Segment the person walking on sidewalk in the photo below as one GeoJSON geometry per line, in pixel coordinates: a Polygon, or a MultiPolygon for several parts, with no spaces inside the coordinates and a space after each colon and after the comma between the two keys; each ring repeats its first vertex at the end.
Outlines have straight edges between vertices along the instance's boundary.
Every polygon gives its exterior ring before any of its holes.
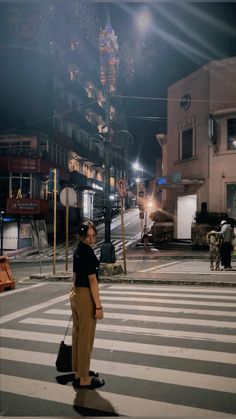
{"type": "Polygon", "coordinates": [[[222,220],[220,224],[221,224],[221,229],[219,233],[218,233],[221,239],[220,253],[222,269],[225,270],[232,270],[231,263],[231,255],[233,246],[232,245],[234,237],[234,232],[232,227],[227,220],[222,220]]]}
{"type": "Polygon", "coordinates": [[[209,245],[210,268],[210,270],[214,270],[219,271],[220,269],[220,239],[219,235],[216,230],[211,230],[207,235],[207,241],[209,245]],[[214,266],[215,263],[215,268],[214,266]]]}
{"type": "Polygon", "coordinates": [[[90,370],[90,363],[94,340],[96,325],[96,321],[103,319],[103,310],[101,303],[99,292],[98,273],[99,262],[91,246],[95,243],[96,235],[96,229],[91,222],[84,222],[79,227],[79,243],[74,253],[73,262],[74,286],[70,295],[70,301],[71,305],[73,322],[72,341],[72,367],[75,372],[75,379],[73,382],[73,386],[78,389],[82,388],[93,389],[101,387],[105,384],[104,380],[99,378],[97,374],[90,370]]]}

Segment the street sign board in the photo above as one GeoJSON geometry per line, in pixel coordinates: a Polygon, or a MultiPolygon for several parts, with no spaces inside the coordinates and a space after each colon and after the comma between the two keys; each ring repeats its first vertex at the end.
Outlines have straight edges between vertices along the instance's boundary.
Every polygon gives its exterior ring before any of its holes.
{"type": "Polygon", "coordinates": [[[77,201],[77,195],[74,189],[69,187],[64,187],[60,194],[60,200],[63,206],[66,206],[68,200],[68,206],[71,207],[76,207],[77,201]]]}
{"type": "MultiPolygon", "coordinates": [[[[48,188],[48,192],[50,192],[52,193],[54,189],[54,171],[53,173],[54,169],[53,168],[50,168],[49,173],[49,179],[48,188]]],[[[59,170],[57,169],[55,169],[56,171],[56,191],[59,192],[59,170]]]]}

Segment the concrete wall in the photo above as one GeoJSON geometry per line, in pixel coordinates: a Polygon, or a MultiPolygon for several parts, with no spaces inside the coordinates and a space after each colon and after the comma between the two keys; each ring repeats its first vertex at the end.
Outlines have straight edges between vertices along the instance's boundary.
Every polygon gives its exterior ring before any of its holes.
{"type": "Polygon", "coordinates": [[[183,179],[187,179],[186,183],[175,185],[166,192],[166,201],[162,204],[164,208],[176,215],[177,197],[197,193],[197,210],[201,211],[201,204],[206,202],[208,211],[226,212],[227,202],[226,195],[227,183],[236,183],[236,150],[227,150],[227,118],[236,118],[236,57],[228,59],[211,62],[168,88],[168,122],[167,145],[167,159],[166,163],[167,169],[163,167],[163,172],[169,175],[180,171],[183,179]],[[194,132],[195,154],[191,159],[179,160],[179,146],[181,133],[184,129],[192,127],[194,132]],[[209,113],[213,113],[217,123],[217,145],[212,145],[208,137],[208,121],[209,113]],[[182,96],[190,93],[192,99],[189,108],[185,110],[180,103],[182,96]]]}

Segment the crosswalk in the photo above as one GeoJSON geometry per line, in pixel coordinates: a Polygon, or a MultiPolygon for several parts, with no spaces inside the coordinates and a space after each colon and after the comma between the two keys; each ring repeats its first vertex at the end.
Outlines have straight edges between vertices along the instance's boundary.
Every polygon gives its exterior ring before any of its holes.
{"type": "MultiPolygon", "coordinates": [[[[127,416],[218,417],[236,417],[236,290],[229,288],[194,287],[186,286],[101,284],[101,297],[105,315],[104,320],[97,323],[97,327],[91,368],[99,372],[106,382],[106,386],[98,391],[86,390],[75,392],[70,382],[61,386],[54,378],[59,375],[55,369],[55,360],[58,347],[63,335],[71,313],[67,295],[57,293],[55,297],[1,317],[1,357],[2,363],[0,380],[3,397],[2,415],[11,416],[19,415],[23,417],[26,408],[30,406],[31,416],[71,416],[75,412],[89,415],[112,416],[122,415],[127,416]],[[14,414],[13,396],[18,411],[14,414]]],[[[44,284],[31,285],[42,292],[52,285],[44,284]]],[[[71,328],[67,340],[71,341],[71,328]]]]}
{"type": "MultiPolygon", "coordinates": [[[[51,247],[43,250],[40,254],[36,254],[28,255],[27,258],[28,261],[35,261],[40,259],[44,262],[53,256],[53,248],[51,247]]],[[[111,243],[114,244],[116,257],[117,259],[122,258],[123,247],[122,242],[122,237],[115,237],[117,238],[111,239],[111,243]]],[[[56,257],[58,261],[65,259],[66,255],[65,244],[58,244],[56,251],[56,257]]],[[[68,250],[68,260],[72,262],[74,252],[78,244],[78,240],[74,240],[70,242],[68,250]]],[[[100,258],[101,246],[104,243],[104,239],[99,239],[94,246],[94,251],[97,257],[100,258]]],[[[137,237],[130,237],[126,236],[125,245],[126,249],[137,241],[137,237]]]]}

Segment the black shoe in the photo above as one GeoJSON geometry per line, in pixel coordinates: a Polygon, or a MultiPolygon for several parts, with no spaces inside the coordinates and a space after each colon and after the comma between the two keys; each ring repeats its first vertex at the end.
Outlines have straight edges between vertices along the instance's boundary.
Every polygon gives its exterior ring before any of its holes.
{"type": "Polygon", "coordinates": [[[99,377],[99,373],[95,372],[91,370],[89,372],[89,376],[98,377],[99,377]]]}
{"type": "Polygon", "coordinates": [[[79,379],[75,379],[73,382],[73,387],[77,389],[94,389],[99,388],[105,385],[105,380],[97,377],[92,377],[91,384],[87,385],[81,385],[79,379]]]}
{"type": "Polygon", "coordinates": [[[73,373],[69,374],[68,374],[57,376],[55,377],[57,382],[58,383],[62,385],[64,385],[68,384],[69,381],[73,382],[75,379],[75,374],[73,373]]]}

